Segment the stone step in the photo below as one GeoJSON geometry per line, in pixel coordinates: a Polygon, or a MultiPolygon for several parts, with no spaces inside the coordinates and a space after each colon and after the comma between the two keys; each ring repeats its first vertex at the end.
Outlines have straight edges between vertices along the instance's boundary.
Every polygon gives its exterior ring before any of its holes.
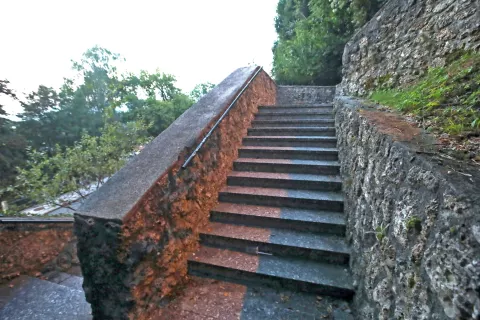
{"type": "Polygon", "coordinates": [[[220,202],[210,213],[210,220],[216,222],[239,224],[251,226],[280,228],[336,235],[344,237],[346,228],[344,215],[340,212],[334,212],[282,207],[260,206],[232,203],[220,202]]]}
{"type": "Polygon", "coordinates": [[[240,171],[232,171],[227,177],[227,184],[231,186],[263,187],[272,188],[302,189],[313,190],[340,191],[342,184],[341,180],[339,176],[318,175],[312,174],[282,173],[262,172],[240,171]]]}
{"type": "Polygon", "coordinates": [[[255,146],[243,146],[238,149],[239,158],[257,158],[280,159],[292,159],[315,160],[338,160],[338,150],[335,148],[324,148],[302,147],[277,147],[255,146]]]}
{"type": "Polygon", "coordinates": [[[320,105],[316,106],[297,106],[299,107],[291,106],[259,106],[257,114],[262,114],[283,113],[297,114],[310,113],[317,113],[324,114],[328,113],[328,114],[333,112],[333,105],[320,105]]]}
{"type": "Polygon", "coordinates": [[[331,119],[314,119],[307,118],[303,119],[292,119],[270,120],[252,120],[252,127],[258,128],[267,127],[331,127],[333,128],[335,124],[335,120],[331,119]]]}
{"type": "Polygon", "coordinates": [[[82,286],[83,282],[83,277],[81,277],[62,272],[58,272],[55,271],[45,274],[45,280],[64,286],[80,290],[83,290],[82,286]]]}
{"type": "Polygon", "coordinates": [[[290,173],[301,173],[318,174],[337,175],[340,171],[340,166],[337,161],[317,160],[282,159],[273,159],[239,158],[234,161],[233,169],[239,171],[254,171],[267,172],[290,173]]]}
{"type": "Polygon", "coordinates": [[[343,238],[330,235],[324,235],[303,231],[285,229],[261,227],[256,227],[215,222],[211,222],[204,231],[200,232],[200,240],[203,245],[250,253],[255,253],[259,252],[282,256],[300,257],[314,260],[340,264],[348,264],[349,256],[349,250],[343,238]]]}
{"type": "Polygon", "coordinates": [[[248,128],[248,135],[251,136],[298,136],[328,136],[332,137],[336,135],[335,128],[331,127],[263,127],[259,128],[248,128]]]}
{"type": "Polygon", "coordinates": [[[0,319],[7,320],[24,320],[45,319],[60,320],[64,319],[81,320],[92,319],[90,306],[85,299],[85,295],[83,291],[66,286],[57,284],[52,282],[29,277],[25,277],[26,279],[21,285],[15,286],[11,289],[9,301],[5,305],[0,311],[0,319]]]}
{"type": "Polygon", "coordinates": [[[335,148],[337,141],[335,137],[309,136],[247,136],[243,138],[243,146],[264,146],[287,147],[314,147],[335,148]]]}
{"type": "Polygon", "coordinates": [[[202,246],[189,260],[189,273],[196,276],[207,277],[241,283],[253,283],[304,291],[344,298],[350,298],[354,295],[351,276],[345,266],[336,265],[298,258],[252,254],[217,248],[202,246]]]}
{"type": "Polygon", "coordinates": [[[324,103],[322,104],[303,104],[295,105],[291,104],[273,105],[260,105],[259,108],[276,108],[283,109],[281,108],[287,109],[291,109],[295,110],[305,108],[333,108],[333,104],[331,103],[324,103]]]}
{"type": "Polygon", "coordinates": [[[281,206],[295,208],[334,211],[343,212],[343,196],[340,192],[307,190],[285,189],[251,187],[231,186],[227,186],[220,191],[219,196],[219,201],[226,202],[248,204],[254,205],[281,206]]]}
{"type": "Polygon", "coordinates": [[[259,113],[255,116],[255,120],[276,120],[299,119],[297,120],[306,119],[334,119],[334,116],[332,112],[318,112],[312,113],[304,112],[300,113],[296,112],[286,112],[282,113],[278,112],[279,113],[259,113]]]}

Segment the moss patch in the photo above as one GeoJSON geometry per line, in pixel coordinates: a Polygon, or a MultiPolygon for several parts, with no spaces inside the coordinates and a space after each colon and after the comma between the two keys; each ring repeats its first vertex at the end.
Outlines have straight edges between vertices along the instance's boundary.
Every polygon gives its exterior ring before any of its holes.
{"type": "Polygon", "coordinates": [[[370,99],[380,104],[392,107],[404,113],[414,115],[424,128],[435,133],[447,133],[451,135],[480,135],[480,53],[468,52],[456,53],[448,58],[446,67],[430,68],[425,76],[417,82],[403,89],[393,89],[385,90],[381,88],[371,94],[370,99]]]}

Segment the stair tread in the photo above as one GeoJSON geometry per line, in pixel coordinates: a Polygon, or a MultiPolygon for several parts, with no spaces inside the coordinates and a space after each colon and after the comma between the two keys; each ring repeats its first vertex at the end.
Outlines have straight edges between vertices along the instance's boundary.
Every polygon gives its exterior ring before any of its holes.
{"type": "Polygon", "coordinates": [[[287,147],[265,146],[242,146],[238,149],[241,150],[265,150],[286,151],[300,151],[321,152],[338,152],[338,149],[336,148],[313,147],[287,147]]]}
{"type": "Polygon", "coordinates": [[[249,128],[249,130],[273,130],[277,131],[284,130],[301,130],[318,131],[333,130],[336,128],[334,127],[327,126],[317,127],[309,127],[296,126],[292,127],[265,127],[257,128],[259,127],[249,128]]]}
{"type": "Polygon", "coordinates": [[[309,115],[313,114],[318,115],[328,114],[332,114],[334,112],[331,110],[327,110],[323,108],[318,108],[318,111],[313,108],[303,108],[306,109],[311,109],[309,110],[301,110],[303,109],[297,110],[284,110],[281,108],[277,109],[273,108],[271,109],[262,109],[256,114],[264,115],[268,115],[272,114],[277,115],[309,115]]]}
{"type": "Polygon", "coordinates": [[[242,204],[224,202],[220,202],[212,211],[226,213],[251,216],[270,218],[299,221],[315,223],[320,223],[345,226],[345,219],[343,213],[317,210],[302,209],[296,208],[283,207],[261,206],[242,204]]]}
{"type": "Polygon", "coordinates": [[[275,105],[261,105],[258,107],[273,108],[316,108],[329,107],[333,107],[333,104],[329,103],[331,104],[326,103],[328,104],[309,104],[295,105],[291,104],[275,105]]]}
{"type": "Polygon", "coordinates": [[[340,166],[339,161],[327,160],[312,160],[290,159],[279,159],[257,158],[239,158],[235,160],[235,162],[250,163],[266,163],[274,165],[277,164],[291,164],[298,165],[319,166],[340,166]]]}
{"type": "Polygon", "coordinates": [[[248,136],[244,137],[244,139],[249,140],[253,140],[257,139],[266,140],[270,139],[279,140],[283,140],[287,139],[303,141],[337,141],[336,137],[326,136],[291,136],[293,135],[285,136],[256,136],[250,135],[252,136],[248,136]]]}
{"type": "Polygon", "coordinates": [[[303,116],[308,117],[312,115],[322,116],[325,115],[331,115],[334,113],[330,110],[321,109],[315,110],[304,110],[294,111],[278,109],[279,110],[267,110],[263,109],[265,110],[260,110],[257,114],[257,115],[262,116],[274,115],[275,116],[289,116],[293,115],[298,116],[303,116]]]}
{"type": "Polygon", "coordinates": [[[269,255],[262,255],[260,264],[258,255],[204,246],[200,246],[200,248],[195,254],[191,256],[190,260],[195,262],[254,273],[265,276],[269,276],[292,280],[301,281],[314,284],[340,288],[353,291],[351,276],[346,269],[335,265],[316,261],[269,255]]]}
{"type": "Polygon", "coordinates": [[[60,285],[69,287],[80,290],[83,290],[82,286],[83,282],[83,277],[81,277],[66,273],[53,271],[47,274],[46,275],[46,280],[60,285]]]}
{"type": "Polygon", "coordinates": [[[279,173],[269,172],[247,171],[231,171],[228,175],[228,177],[239,177],[257,179],[275,179],[282,180],[303,181],[326,182],[341,183],[342,181],[339,175],[327,175],[313,174],[291,173],[279,173]]]}
{"type": "Polygon", "coordinates": [[[221,191],[221,193],[232,193],[248,195],[271,196],[283,198],[311,199],[314,200],[327,200],[334,201],[343,202],[343,196],[341,192],[323,191],[307,190],[293,189],[271,188],[252,187],[234,186],[225,186],[221,191]]]}
{"type": "Polygon", "coordinates": [[[323,251],[334,252],[345,254],[349,254],[349,249],[345,242],[343,237],[339,237],[330,235],[317,234],[309,232],[304,232],[293,230],[274,228],[255,227],[217,222],[210,222],[206,229],[201,233],[214,236],[218,236],[226,238],[238,239],[268,244],[272,244],[305,249],[319,250],[323,251]]]}
{"type": "Polygon", "coordinates": [[[304,117],[306,118],[288,119],[256,119],[252,121],[252,124],[302,124],[300,125],[313,123],[316,124],[334,124],[336,120],[329,118],[317,118],[313,119],[309,117],[304,117]]]}

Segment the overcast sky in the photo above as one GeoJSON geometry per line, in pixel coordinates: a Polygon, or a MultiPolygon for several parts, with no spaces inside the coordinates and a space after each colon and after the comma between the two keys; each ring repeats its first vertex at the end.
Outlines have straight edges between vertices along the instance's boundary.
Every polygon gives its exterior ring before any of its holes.
{"type": "MultiPolygon", "coordinates": [[[[239,1],[227,0],[163,0],[149,1],[65,0],[61,1],[45,0],[0,0],[0,20],[2,24],[2,35],[0,51],[0,79],[9,79],[11,87],[19,93],[33,91],[41,84],[58,88],[65,77],[70,75],[71,59],[78,60],[88,48],[98,45],[121,54],[126,60],[125,67],[128,71],[137,72],[142,69],[153,72],[158,68],[163,72],[174,74],[178,80],[177,85],[187,93],[198,83],[209,81],[216,84],[235,69],[253,63],[264,66],[269,73],[271,67],[272,57],[271,48],[276,38],[274,23],[277,0],[245,0],[239,1]]],[[[7,112],[14,113],[19,111],[19,106],[8,102],[7,112]]]]}

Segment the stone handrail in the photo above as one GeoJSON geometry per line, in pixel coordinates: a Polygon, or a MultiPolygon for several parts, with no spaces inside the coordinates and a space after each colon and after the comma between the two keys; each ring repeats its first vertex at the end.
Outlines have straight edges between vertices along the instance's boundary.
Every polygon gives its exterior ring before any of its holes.
{"type": "Polygon", "coordinates": [[[245,67],[235,71],[189,109],[156,138],[136,157],[116,174],[85,202],[75,215],[75,232],[78,238],[78,253],[81,264],[87,301],[91,303],[93,316],[100,319],[114,319],[141,318],[144,309],[156,304],[185,281],[187,272],[187,257],[198,248],[198,232],[207,223],[210,209],[216,204],[218,192],[223,185],[237,155],[237,150],[258,106],[262,104],[275,105],[276,85],[263,70],[251,83],[225,118],[186,168],[180,169],[186,158],[203,138],[244,86],[257,71],[259,67],[245,67]]]}

